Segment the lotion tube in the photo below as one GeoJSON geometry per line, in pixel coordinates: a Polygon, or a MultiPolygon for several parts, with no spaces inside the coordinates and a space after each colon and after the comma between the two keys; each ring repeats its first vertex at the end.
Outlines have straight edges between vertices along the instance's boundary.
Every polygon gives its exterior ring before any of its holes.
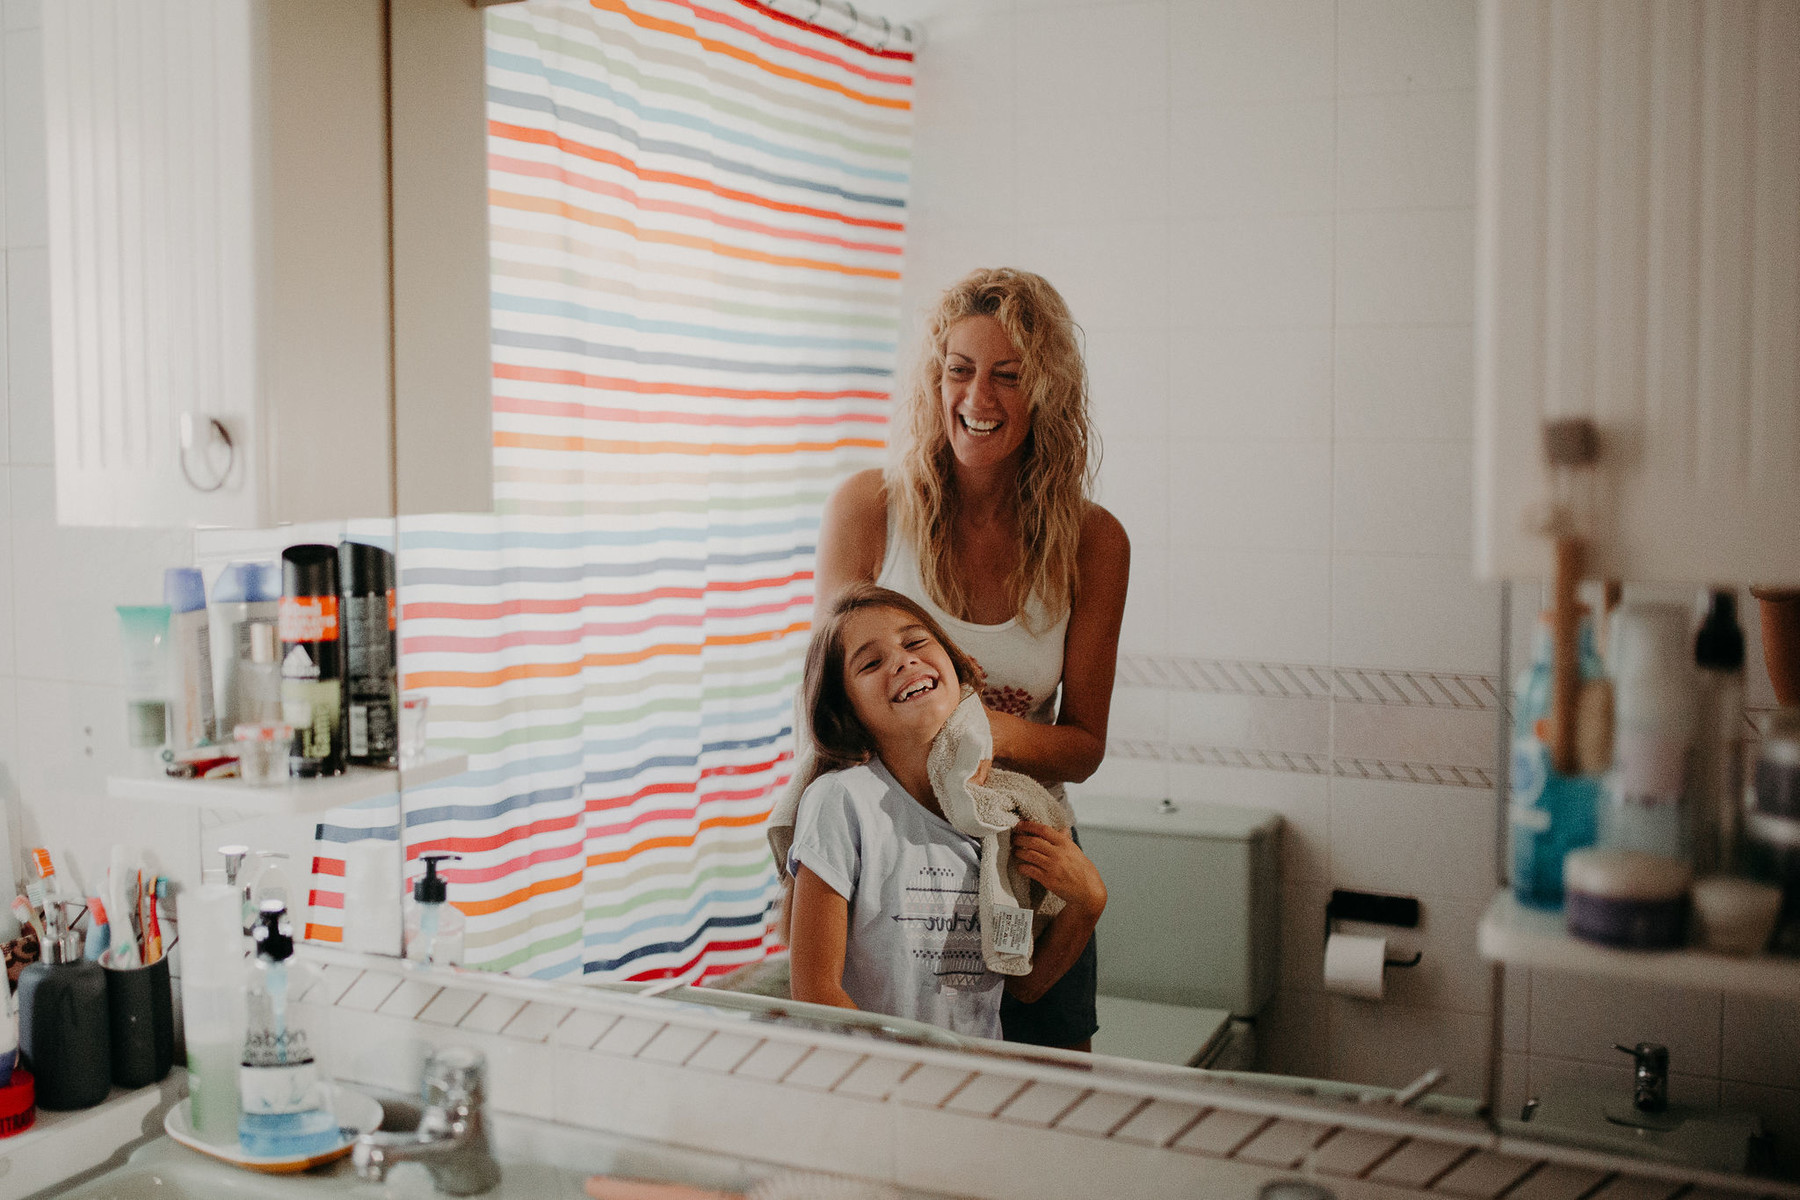
{"type": "Polygon", "coordinates": [[[156,754],[166,744],[170,677],[168,646],[171,611],[168,605],[118,606],[116,610],[120,618],[124,681],[127,709],[127,734],[129,746],[156,754]]]}
{"type": "Polygon", "coordinates": [[[202,573],[196,568],[168,568],[164,575],[164,598],[170,610],[170,644],[174,662],[173,701],[170,712],[171,741],[177,752],[212,743],[216,722],[214,703],[210,624],[206,608],[202,573]]]}

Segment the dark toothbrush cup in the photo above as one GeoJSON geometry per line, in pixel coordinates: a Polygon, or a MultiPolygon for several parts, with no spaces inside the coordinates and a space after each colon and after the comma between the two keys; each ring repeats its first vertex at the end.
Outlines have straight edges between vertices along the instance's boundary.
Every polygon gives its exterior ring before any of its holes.
{"type": "Polygon", "coordinates": [[[129,969],[108,968],[104,971],[110,1032],[110,1070],[112,1083],[120,1087],[136,1088],[160,1081],[169,1073],[174,1060],[173,1011],[169,960],[166,955],[146,966],[129,969]]]}
{"type": "Polygon", "coordinates": [[[68,1110],[90,1107],[106,1099],[111,1087],[107,985],[99,964],[89,961],[38,962],[26,967],[19,980],[20,1046],[22,1061],[36,1079],[36,1106],[46,1110],[68,1110]]]}

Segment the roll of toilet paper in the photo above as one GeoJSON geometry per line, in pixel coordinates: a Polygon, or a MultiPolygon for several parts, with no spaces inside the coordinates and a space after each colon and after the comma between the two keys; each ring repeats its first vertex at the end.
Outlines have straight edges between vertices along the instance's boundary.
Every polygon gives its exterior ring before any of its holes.
{"type": "Polygon", "coordinates": [[[1384,967],[1387,944],[1385,938],[1332,933],[1328,935],[1324,958],[1324,987],[1328,991],[1370,1000],[1382,1000],[1384,992],[1384,967]]]}

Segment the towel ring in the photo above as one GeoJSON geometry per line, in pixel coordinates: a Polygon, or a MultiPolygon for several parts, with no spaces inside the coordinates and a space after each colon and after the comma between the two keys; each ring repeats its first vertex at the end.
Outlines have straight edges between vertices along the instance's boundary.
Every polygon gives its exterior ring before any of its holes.
{"type": "Polygon", "coordinates": [[[235,446],[227,428],[219,419],[210,417],[198,419],[191,414],[185,413],[180,416],[178,462],[182,475],[191,487],[202,493],[218,492],[229,478],[235,459],[235,446]],[[226,452],[224,466],[211,484],[204,484],[196,479],[190,468],[188,458],[191,451],[195,449],[196,433],[202,427],[208,432],[208,444],[223,443],[226,452]]]}

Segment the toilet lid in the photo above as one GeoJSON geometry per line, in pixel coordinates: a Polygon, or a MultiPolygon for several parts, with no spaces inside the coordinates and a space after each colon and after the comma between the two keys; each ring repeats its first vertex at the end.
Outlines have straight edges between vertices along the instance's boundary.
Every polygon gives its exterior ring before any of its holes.
{"type": "Polygon", "coordinates": [[[1229,1011],[1155,1003],[1103,995],[1096,996],[1099,1029],[1093,1039],[1093,1052],[1138,1060],[1186,1066],[1203,1059],[1226,1033],[1230,1019],[1229,1011]]]}

